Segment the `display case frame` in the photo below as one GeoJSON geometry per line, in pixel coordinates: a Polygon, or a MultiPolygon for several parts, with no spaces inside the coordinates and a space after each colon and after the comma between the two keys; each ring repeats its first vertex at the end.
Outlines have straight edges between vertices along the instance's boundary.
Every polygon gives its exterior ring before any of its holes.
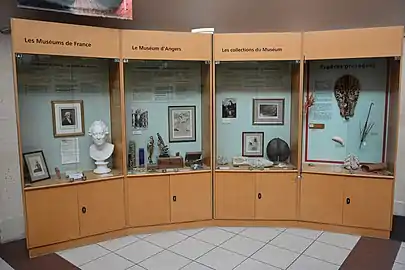
{"type": "MultiPolygon", "coordinates": [[[[291,151],[290,162],[294,164],[297,168],[273,168],[267,169],[235,168],[231,166],[217,166],[217,141],[218,126],[214,125],[214,187],[214,217],[219,223],[229,224],[238,220],[251,220],[255,225],[260,220],[268,222],[286,221],[294,221],[297,217],[297,199],[298,183],[297,178],[300,167],[301,143],[301,101],[303,77],[302,33],[257,33],[241,34],[214,34],[213,56],[215,63],[213,72],[216,77],[216,71],[221,63],[252,62],[291,61],[291,99],[290,118],[290,147],[291,151]],[[282,213],[274,208],[275,205],[284,205],[287,209],[282,213]],[[276,189],[279,194],[285,194],[281,197],[273,193],[276,189]]],[[[218,101],[216,99],[217,76],[214,81],[215,86],[213,97],[215,105],[218,101]]],[[[218,110],[216,105],[213,119],[217,120],[218,110]]]]}
{"type": "MultiPolygon", "coordinates": [[[[96,234],[123,229],[125,225],[124,196],[124,178],[123,135],[122,131],[124,113],[121,98],[123,87],[121,80],[121,72],[122,67],[120,47],[120,31],[115,29],[101,28],[17,19],[11,19],[12,41],[13,64],[16,114],[21,177],[26,231],[26,242],[30,256],[43,253],[55,244],[72,241],[96,234]],[[53,175],[50,179],[27,184],[24,176],[22,140],[18,89],[19,85],[18,61],[26,55],[46,56],[67,59],[79,58],[92,59],[103,59],[108,62],[103,67],[107,75],[106,80],[108,101],[105,106],[110,116],[108,129],[114,148],[112,162],[108,165],[113,168],[111,174],[99,175],[92,172],[83,171],[82,179],[72,181],[64,176],[53,175]],[[100,223],[96,220],[112,218],[113,222],[100,223]],[[96,194],[92,193],[97,190],[96,194]]],[[[87,130],[81,130],[82,134],[87,135],[87,130]]],[[[92,123],[86,123],[87,129],[92,123]]]]}
{"type": "Polygon", "coordinates": [[[400,70],[402,50],[403,29],[400,27],[383,27],[379,28],[373,28],[342,30],[327,31],[305,32],[303,38],[303,51],[305,60],[304,75],[305,85],[303,101],[305,103],[309,98],[309,94],[312,89],[309,89],[309,64],[314,61],[333,60],[362,61],[364,62],[370,59],[386,59],[386,74],[385,97],[385,104],[383,111],[382,154],[381,162],[386,163],[387,173],[379,174],[358,170],[348,170],[341,168],[344,162],[327,162],[328,164],[311,160],[308,156],[308,131],[307,122],[308,110],[304,108],[303,116],[302,157],[302,172],[321,173],[336,175],[371,177],[378,178],[386,178],[391,179],[395,178],[395,166],[398,141],[399,120],[400,70]],[[341,40],[347,40],[347,42],[338,42],[341,40]]]}

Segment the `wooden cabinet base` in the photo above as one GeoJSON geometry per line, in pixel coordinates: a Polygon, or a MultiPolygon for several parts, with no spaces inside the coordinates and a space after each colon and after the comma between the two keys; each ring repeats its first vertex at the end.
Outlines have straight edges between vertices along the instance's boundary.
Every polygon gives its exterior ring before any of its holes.
{"type": "Polygon", "coordinates": [[[183,223],[162,225],[141,227],[127,228],[120,230],[97,235],[46,246],[38,247],[29,249],[29,255],[31,258],[71,248],[83,246],[130,235],[174,230],[187,229],[216,226],[233,227],[241,226],[244,227],[271,227],[294,228],[302,228],[334,232],[339,233],[359,235],[380,238],[389,239],[390,231],[351,227],[299,221],[275,221],[253,220],[206,220],[208,221],[187,222],[183,223]]]}

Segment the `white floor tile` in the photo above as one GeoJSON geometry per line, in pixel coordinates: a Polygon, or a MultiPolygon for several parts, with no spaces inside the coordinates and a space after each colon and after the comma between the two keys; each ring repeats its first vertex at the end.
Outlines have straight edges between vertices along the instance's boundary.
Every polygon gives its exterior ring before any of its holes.
{"type": "Polygon", "coordinates": [[[392,266],[392,270],[405,270],[405,266],[404,264],[394,263],[393,268],[392,266]]]}
{"type": "Polygon", "coordinates": [[[357,243],[360,238],[360,236],[356,236],[352,235],[335,233],[328,232],[324,232],[317,240],[317,241],[329,244],[348,249],[352,250],[357,243]]]}
{"type": "Polygon", "coordinates": [[[85,270],[112,270],[110,269],[119,270],[124,270],[134,265],[133,263],[115,254],[111,253],[107,255],[95,260],[88,263],[80,267],[80,269],[85,270]]]}
{"type": "Polygon", "coordinates": [[[248,257],[250,256],[258,250],[265,245],[265,243],[245,237],[237,235],[236,236],[230,239],[221,245],[222,248],[229,250],[248,257]]]}
{"type": "Polygon", "coordinates": [[[132,235],[140,239],[143,239],[153,234],[134,234],[136,235],[132,235]]]}
{"type": "Polygon", "coordinates": [[[111,251],[114,251],[119,249],[130,244],[135,242],[139,240],[140,239],[134,236],[127,236],[125,237],[119,238],[106,241],[98,243],[101,246],[111,251]]]}
{"type": "Polygon", "coordinates": [[[281,231],[273,228],[261,227],[251,227],[253,228],[248,228],[240,233],[240,235],[264,242],[267,242],[271,240],[281,233],[281,231]]]}
{"type": "Polygon", "coordinates": [[[239,264],[244,260],[247,258],[245,257],[230,251],[217,247],[200,258],[196,261],[215,269],[220,270],[230,270],[237,266],[239,264]]]}
{"type": "Polygon", "coordinates": [[[339,266],[332,264],[313,258],[303,255],[302,255],[287,269],[290,270],[338,270],[339,266]]]}
{"type": "Polygon", "coordinates": [[[212,270],[212,269],[208,267],[198,263],[194,262],[181,269],[182,270],[212,270]]]}
{"type": "Polygon", "coordinates": [[[294,228],[290,228],[285,231],[286,232],[295,235],[311,239],[315,240],[316,239],[322,234],[322,231],[305,229],[294,228]]]}
{"type": "Polygon", "coordinates": [[[341,265],[345,260],[351,251],[350,250],[341,248],[316,241],[316,242],[311,245],[305,252],[304,254],[309,256],[315,258],[331,263],[338,265],[341,265]]]}
{"type": "Polygon", "coordinates": [[[301,254],[303,252],[312,244],[314,240],[290,234],[284,232],[271,241],[270,244],[273,245],[293,251],[301,254]]]}
{"type": "Polygon", "coordinates": [[[178,232],[184,234],[188,236],[191,236],[205,229],[203,228],[199,228],[197,229],[190,229],[182,230],[178,230],[178,232]]]}
{"type": "Polygon", "coordinates": [[[0,257],[0,270],[14,270],[9,264],[2,259],[0,257]]]}
{"type": "Polygon", "coordinates": [[[166,250],[140,263],[139,265],[149,270],[177,270],[181,268],[191,262],[191,260],[189,260],[183,257],[166,250]]]}
{"type": "Polygon", "coordinates": [[[215,248],[215,246],[211,244],[192,238],[189,238],[169,248],[169,250],[186,257],[190,259],[194,260],[205,253],[214,248],[215,248]]]}
{"type": "Polygon", "coordinates": [[[235,270],[278,270],[280,269],[261,262],[248,258],[248,259],[244,261],[244,262],[235,268],[235,270]]]}
{"type": "Polygon", "coordinates": [[[146,269],[137,265],[134,265],[134,266],[126,270],[144,270],[146,269]]]}
{"type": "Polygon", "coordinates": [[[396,262],[400,263],[405,264],[405,247],[401,247],[398,252],[395,261],[396,262]]]}
{"type": "Polygon", "coordinates": [[[137,263],[153,255],[154,255],[163,250],[163,249],[145,241],[141,240],[140,240],[136,242],[116,251],[116,253],[125,258],[135,263],[137,263]]]}
{"type": "Polygon", "coordinates": [[[167,232],[163,232],[152,234],[152,235],[145,238],[144,239],[144,240],[164,248],[167,248],[187,238],[187,236],[183,234],[179,233],[175,231],[171,231],[167,232]]]}
{"type": "Polygon", "coordinates": [[[236,233],[236,234],[241,232],[247,228],[245,227],[219,227],[219,228],[224,230],[227,231],[234,233],[236,233]]]}
{"type": "Polygon", "coordinates": [[[286,269],[300,254],[284,249],[279,248],[275,246],[270,245],[266,245],[266,246],[253,255],[252,258],[254,259],[271,265],[282,269],[286,269]]]}
{"type": "Polygon", "coordinates": [[[58,253],[58,255],[62,257],[76,266],[80,266],[98,258],[99,258],[111,252],[96,244],[92,245],[90,245],[72,249],[66,250],[58,253]]]}
{"type": "Polygon", "coordinates": [[[201,232],[200,232],[193,236],[194,238],[210,243],[215,245],[219,245],[226,241],[235,235],[235,234],[216,228],[208,228],[201,232]]]}

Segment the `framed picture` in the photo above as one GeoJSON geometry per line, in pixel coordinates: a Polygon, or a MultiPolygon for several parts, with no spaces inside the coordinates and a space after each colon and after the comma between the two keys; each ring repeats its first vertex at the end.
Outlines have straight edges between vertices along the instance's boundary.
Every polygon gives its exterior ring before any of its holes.
{"type": "Polygon", "coordinates": [[[50,177],[50,176],[46,162],[44,156],[43,151],[37,151],[33,152],[25,153],[23,155],[24,161],[30,177],[30,182],[34,182],[51,178],[50,177]]]}
{"type": "Polygon", "coordinates": [[[284,109],[285,99],[253,99],[253,125],[284,125],[284,109]]]}
{"type": "Polygon", "coordinates": [[[182,142],[196,142],[196,106],[168,106],[169,130],[169,143],[182,142]]]}
{"type": "Polygon", "coordinates": [[[83,100],[66,100],[64,101],[52,101],[52,113],[53,127],[54,137],[61,137],[80,136],[84,136],[84,115],[83,100]]]}
{"type": "Polygon", "coordinates": [[[264,132],[242,132],[242,156],[249,157],[263,157],[264,155],[264,151],[263,147],[264,143],[264,132]]]}

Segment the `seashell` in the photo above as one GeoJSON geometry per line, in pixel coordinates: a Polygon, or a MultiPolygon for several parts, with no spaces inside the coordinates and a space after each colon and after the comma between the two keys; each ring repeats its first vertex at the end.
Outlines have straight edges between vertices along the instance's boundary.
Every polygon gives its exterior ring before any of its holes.
{"type": "Polygon", "coordinates": [[[332,137],[332,140],[337,143],[338,143],[342,146],[344,146],[344,141],[341,137],[337,136],[333,136],[335,137],[332,137]]]}

